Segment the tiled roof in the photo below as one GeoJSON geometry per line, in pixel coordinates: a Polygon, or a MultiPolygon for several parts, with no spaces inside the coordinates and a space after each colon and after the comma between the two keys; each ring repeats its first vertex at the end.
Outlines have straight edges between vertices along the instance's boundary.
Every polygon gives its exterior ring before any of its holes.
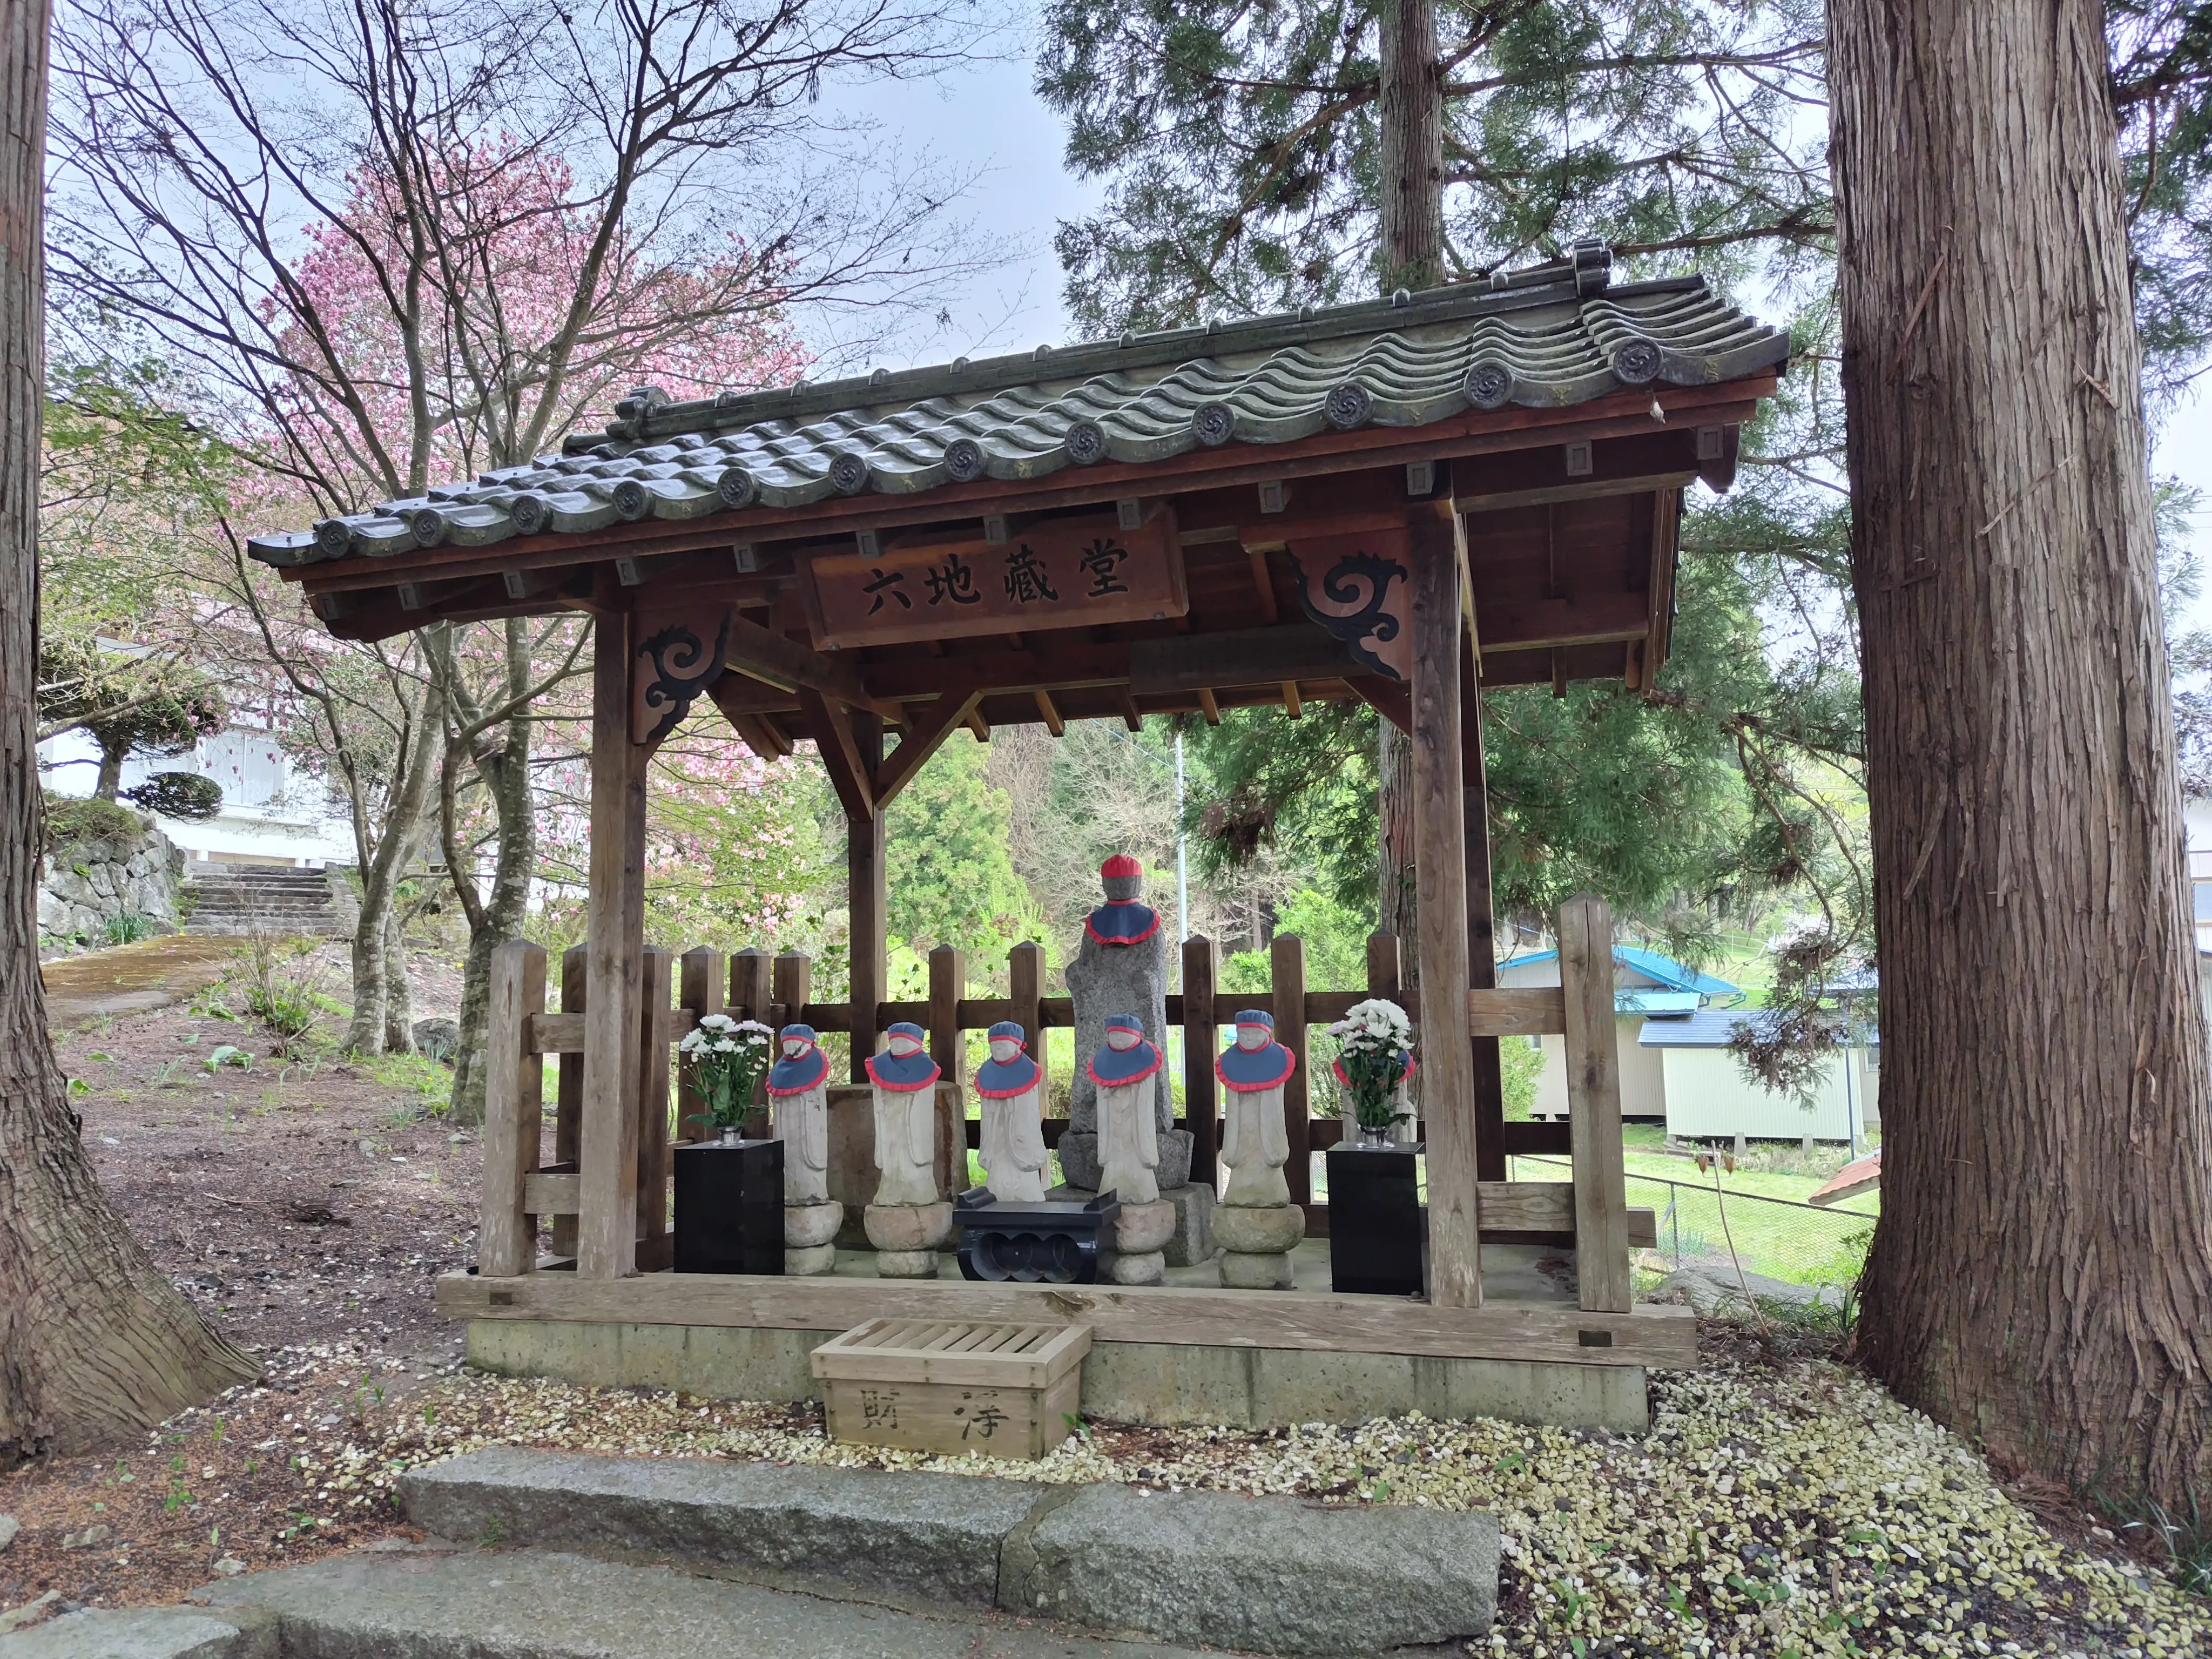
{"type": "Polygon", "coordinates": [[[1565,264],[1384,300],[971,362],[678,404],[650,387],[624,400],[605,433],[571,436],[560,453],[293,533],[252,539],[253,556],[280,566],[553,532],[586,536],[626,520],[685,520],[757,506],[790,507],[868,491],[896,497],[983,478],[1022,481],[1097,462],[1154,463],[1199,447],[1270,445],[1362,426],[1418,427],[1473,410],[1571,406],[1630,386],[1727,381],[1775,367],[1789,357],[1789,337],[1725,305],[1698,276],[1613,286],[1607,251],[1585,245],[1565,264]]]}

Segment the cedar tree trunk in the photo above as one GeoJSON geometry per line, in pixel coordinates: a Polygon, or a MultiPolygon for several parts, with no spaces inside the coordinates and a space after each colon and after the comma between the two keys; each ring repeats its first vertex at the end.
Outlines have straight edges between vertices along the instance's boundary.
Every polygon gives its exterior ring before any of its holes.
{"type": "Polygon", "coordinates": [[[49,1038],[37,953],[35,899],[41,831],[34,711],[38,611],[36,489],[42,404],[42,158],[48,13],[44,0],[5,0],[0,6],[0,99],[11,118],[0,125],[0,1464],[48,1451],[81,1449],[141,1430],[255,1374],[253,1364],[210,1330],[148,1258],[100,1188],[86,1158],[49,1038]]]}
{"type": "MultiPolygon", "coordinates": [[[[1437,285],[1443,279],[1443,94],[1438,78],[1434,0],[1387,0],[1379,15],[1380,246],[1376,262],[1382,293],[1437,285]]],[[[1409,743],[1387,720],[1378,720],[1378,926],[1403,941],[1407,982],[1418,980],[1413,868],[1413,775],[1409,743]]]]}
{"type": "Polygon", "coordinates": [[[1990,1448],[2128,1510],[2148,1497],[2185,1517],[2212,1431],[2212,1261],[2206,1232],[2212,1121],[2160,609],[2121,179],[2100,8],[2092,0],[1829,0],[1831,83],[1856,594],[1861,609],[1881,1000],[1885,1188],[1859,1328],[1865,1357],[1900,1397],[1990,1448]]]}

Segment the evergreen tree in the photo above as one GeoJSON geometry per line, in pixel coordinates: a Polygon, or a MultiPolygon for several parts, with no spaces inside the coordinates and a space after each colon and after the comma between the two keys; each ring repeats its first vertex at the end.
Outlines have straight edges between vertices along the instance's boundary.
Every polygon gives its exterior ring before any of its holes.
{"type": "Polygon", "coordinates": [[[1011,812],[1007,794],[986,781],[987,749],[963,732],[948,739],[890,805],[885,823],[889,930],[917,952],[948,944],[968,951],[980,972],[988,973],[1011,944],[1032,935],[1033,908],[1010,858],[1011,812]]]}

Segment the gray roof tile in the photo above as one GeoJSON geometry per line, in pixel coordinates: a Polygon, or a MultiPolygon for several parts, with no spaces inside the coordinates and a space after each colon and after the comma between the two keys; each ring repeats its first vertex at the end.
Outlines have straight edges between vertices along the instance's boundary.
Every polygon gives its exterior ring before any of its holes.
{"type": "Polygon", "coordinates": [[[480,547],[515,535],[586,534],[646,517],[677,521],[754,506],[791,507],[867,491],[894,497],[978,479],[1036,480],[1072,465],[1155,463],[1201,447],[1282,444],[1334,428],[1422,426],[1475,408],[1567,407],[1636,385],[1702,385],[1747,376],[1787,361],[1789,337],[1723,303],[1698,276],[1611,287],[1609,256],[1585,246],[1571,264],[1376,301],[996,359],[678,404],[650,388],[623,401],[605,432],[569,437],[560,453],[318,525],[311,532],[253,538],[248,550],[269,564],[293,565],[354,556],[382,556],[444,544],[480,547]]]}

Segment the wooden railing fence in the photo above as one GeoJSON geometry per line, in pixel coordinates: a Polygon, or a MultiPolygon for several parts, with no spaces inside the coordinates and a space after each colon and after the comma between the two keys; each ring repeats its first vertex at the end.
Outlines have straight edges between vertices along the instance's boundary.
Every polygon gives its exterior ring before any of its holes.
{"type": "MultiPolygon", "coordinates": [[[[812,1000],[811,959],[796,953],[645,951],[635,1122],[639,1269],[666,1267],[672,1070],[677,1142],[702,1138],[692,1117],[702,1107],[671,1051],[703,1016],[723,1012],[779,1028],[794,1021],[852,1037],[856,1055],[874,1051],[877,1033],[899,1020],[924,1026],[937,1062],[964,1093],[965,1034],[1010,1019],[1024,1028],[1032,1054],[1045,1060],[1053,1032],[1073,1027],[1072,999],[1042,995],[1043,955],[1034,943],[1009,951],[1007,997],[968,998],[965,954],[948,946],[929,952],[929,997],[921,1001],[882,1001],[858,1024],[851,1004],[812,1000]]],[[[1652,1239],[1651,1212],[1626,1209],[1609,937],[1605,921],[1601,947],[1562,936],[1563,986],[1467,992],[1473,1036],[1565,1036],[1570,1122],[1503,1124],[1504,1153],[1570,1155],[1572,1182],[1478,1182],[1482,1238],[1577,1246],[1583,1308],[1618,1312],[1629,1307],[1629,1247],[1652,1239]]],[[[546,1010],[547,957],[540,946],[515,939],[495,951],[489,1041],[481,1273],[507,1274],[572,1265],[577,1245],[587,953],[580,945],[562,956],[560,1011],[546,1010]],[[552,1162],[541,1165],[543,1056],[558,1057],[552,1162]],[[535,1218],[550,1221],[550,1256],[537,1259],[535,1218]]],[[[1217,1170],[1220,1109],[1213,1064],[1223,1028],[1242,1007],[1265,1007],[1277,1020],[1277,1037],[1299,1057],[1285,1098],[1291,1198],[1307,1208],[1309,1236],[1327,1234],[1327,1206],[1313,1202],[1310,1155],[1342,1137],[1343,1121],[1312,1113],[1310,1028],[1329,1024],[1364,998],[1388,995],[1419,1018],[1419,993],[1403,985],[1398,939],[1382,933],[1369,939],[1364,989],[1308,990],[1303,942],[1281,935],[1270,946],[1271,989],[1264,993],[1221,990],[1212,942],[1195,937],[1182,945],[1182,992],[1167,997],[1167,1022],[1183,1032],[1182,1126],[1194,1133],[1192,1179],[1212,1183],[1217,1170]]],[[[1047,1117],[1044,1139],[1055,1146],[1066,1120],[1047,1117]]],[[[979,1123],[965,1118],[969,1146],[977,1146],[979,1123]]]]}

